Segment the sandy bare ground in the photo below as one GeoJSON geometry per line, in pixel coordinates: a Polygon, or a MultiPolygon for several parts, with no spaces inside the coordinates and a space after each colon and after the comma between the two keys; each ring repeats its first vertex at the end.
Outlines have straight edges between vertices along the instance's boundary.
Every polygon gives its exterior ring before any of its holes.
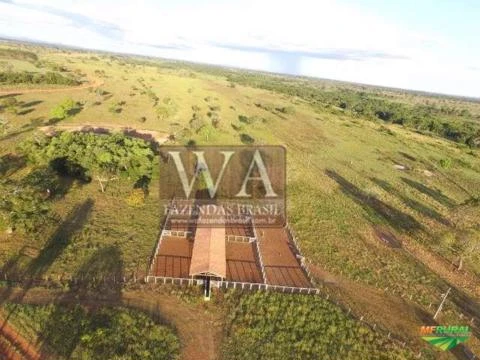
{"type": "Polygon", "coordinates": [[[168,140],[168,134],[160,131],[141,129],[137,129],[130,127],[118,125],[104,124],[97,124],[93,125],[85,124],[80,125],[60,125],[39,127],[38,129],[48,135],[52,136],[59,132],[67,131],[70,132],[82,132],[105,133],[121,132],[127,135],[150,141],[154,141],[159,144],[162,144],[168,140]]]}
{"type": "Polygon", "coordinates": [[[76,86],[65,87],[57,88],[16,88],[0,89],[0,95],[20,94],[37,93],[49,93],[64,92],[84,90],[85,89],[98,87],[103,85],[104,81],[100,79],[89,79],[89,81],[83,84],[76,86]]]}
{"type": "Polygon", "coordinates": [[[85,306],[97,307],[102,305],[125,306],[138,309],[150,313],[154,312],[176,328],[179,337],[182,345],[181,354],[181,360],[217,360],[219,351],[219,347],[222,337],[222,325],[221,314],[214,314],[205,310],[202,304],[188,304],[182,301],[176,296],[148,291],[124,291],[121,298],[109,300],[78,299],[75,294],[67,294],[52,290],[37,288],[32,289],[26,292],[20,288],[15,290],[11,289],[3,296],[0,288],[0,296],[2,301],[9,301],[17,303],[36,304],[41,305],[55,303],[63,304],[72,303],[79,303],[85,306]]]}

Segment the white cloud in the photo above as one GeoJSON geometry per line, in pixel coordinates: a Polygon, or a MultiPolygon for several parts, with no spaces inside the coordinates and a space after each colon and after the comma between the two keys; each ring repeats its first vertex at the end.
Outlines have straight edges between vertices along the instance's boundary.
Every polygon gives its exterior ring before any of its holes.
{"type": "Polygon", "coordinates": [[[399,26],[364,9],[333,0],[259,1],[182,0],[174,2],[154,1],[87,1],[61,0],[42,1],[20,0],[13,3],[0,2],[0,35],[17,36],[72,45],[125,52],[140,52],[153,55],[274,71],[284,71],[337,79],[466,95],[480,96],[475,84],[479,82],[480,72],[471,70],[480,59],[470,58],[455,48],[454,40],[435,34],[422,33],[399,26]]]}

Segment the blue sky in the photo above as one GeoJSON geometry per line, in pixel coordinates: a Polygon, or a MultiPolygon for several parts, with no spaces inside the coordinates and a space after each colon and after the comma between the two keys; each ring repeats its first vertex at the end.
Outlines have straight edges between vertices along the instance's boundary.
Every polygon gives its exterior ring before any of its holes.
{"type": "Polygon", "coordinates": [[[394,1],[372,0],[230,0],[125,1],[51,0],[0,0],[0,36],[45,41],[94,49],[150,55],[269,71],[295,74],[467,96],[480,97],[480,20],[480,2],[475,0],[412,0],[394,1]]]}

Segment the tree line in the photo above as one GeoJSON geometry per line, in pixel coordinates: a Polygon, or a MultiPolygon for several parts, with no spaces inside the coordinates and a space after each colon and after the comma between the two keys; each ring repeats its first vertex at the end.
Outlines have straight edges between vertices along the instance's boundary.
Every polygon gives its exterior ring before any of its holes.
{"type": "Polygon", "coordinates": [[[74,86],[80,84],[80,82],[70,77],[65,76],[60,74],[56,72],[36,73],[24,71],[22,72],[4,71],[0,73],[0,84],[8,85],[29,84],[35,84],[58,85],[74,86]]]}
{"type": "Polygon", "coordinates": [[[306,81],[275,77],[270,75],[247,73],[228,73],[227,80],[233,83],[260,88],[301,98],[319,109],[336,113],[346,113],[352,116],[372,120],[380,120],[384,122],[398,124],[411,129],[431,133],[453,141],[465,144],[471,147],[480,147],[480,118],[474,116],[466,109],[457,109],[452,107],[418,104],[409,104],[396,101],[391,101],[376,94],[363,91],[341,88],[324,89],[306,81]]]}

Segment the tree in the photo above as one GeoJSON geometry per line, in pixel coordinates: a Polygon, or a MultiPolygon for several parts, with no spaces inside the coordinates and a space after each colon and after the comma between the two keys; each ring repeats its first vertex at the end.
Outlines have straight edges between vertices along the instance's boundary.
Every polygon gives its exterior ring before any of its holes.
{"type": "Polygon", "coordinates": [[[0,103],[0,113],[3,114],[5,124],[6,123],[8,123],[7,114],[10,114],[15,115],[17,112],[18,101],[13,97],[9,97],[5,99],[0,103]]]}
{"type": "Polygon", "coordinates": [[[79,104],[72,99],[70,98],[65,100],[61,103],[54,107],[51,111],[51,115],[53,118],[62,120],[69,116],[73,114],[74,110],[78,108],[79,104]]]}
{"type": "Polygon", "coordinates": [[[106,189],[106,185],[110,182],[114,180],[118,180],[118,176],[113,175],[113,176],[107,172],[104,172],[97,175],[96,178],[99,183],[101,188],[101,192],[104,193],[106,189]]]}
{"type": "Polygon", "coordinates": [[[43,166],[35,169],[29,173],[26,177],[22,179],[22,185],[30,186],[31,188],[43,193],[48,194],[53,194],[60,189],[60,182],[59,177],[56,171],[49,166],[43,166]]]}
{"type": "Polygon", "coordinates": [[[440,166],[444,169],[448,169],[450,168],[452,164],[452,160],[449,158],[442,158],[444,159],[440,159],[439,164],[440,162],[440,166]]]}
{"type": "Polygon", "coordinates": [[[195,132],[199,132],[202,127],[206,125],[206,124],[203,117],[200,113],[196,112],[194,114],[193,112],[192,118],[189,123],[191,129],[195,131],[195,132]]]}
{"type": "Polygon", "coordinates": [[[154,155],[150,144],[144,140],[128,137],[122,134],[104,135],[89,133],[76,133],[64,132],[55,137],[28,141],[20,145],[21,149],[28,157],[30,161],[38,165],[50,165],[60,174],[77,178],[83,181],[89,181],[93,178],[99,182],[101,191],[105,192],[105,187],[108,182],[119,178],[123,174],[135,181],[145,176],[151,179],[154,155]]]}
{"type": "Polygon", "coordinates": [[[480,233],[473,230],[469,230],[471,231],[466,231],[460,234],[458,247],[459,263],[457,270],[459,271],[463,269],[463,265],[465,260],[473,260],[475,257],[480,258],[480,233]]]}
{"type": "Polygon", "coordinates": [[[23,186],[21,187],[14,184],[0,184],[0,193],[3,194],[0,198],[0,210],[6,214],[10,226],[14,229],[20,229],[26,232],[34,232],[46,222],[49,217],[50,206],[39,192],[29,187],[23,186]]]}

